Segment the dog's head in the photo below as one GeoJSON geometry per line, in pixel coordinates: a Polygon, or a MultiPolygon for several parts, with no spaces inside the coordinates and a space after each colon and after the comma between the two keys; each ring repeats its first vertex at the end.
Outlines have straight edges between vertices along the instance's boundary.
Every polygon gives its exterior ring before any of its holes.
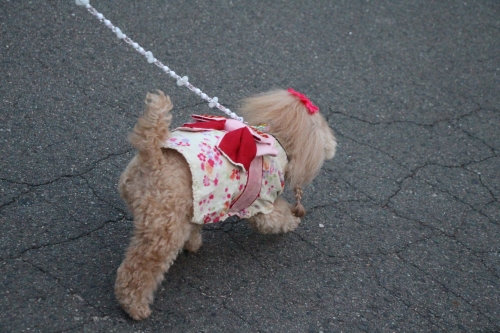
{"type": "Polygon", "coordinates": [[[286,151],[289,161],[286,173],[286,180],[292,188],[305,186],[311,182],[317,174],[325,161],[334,157],[337,144],[333,133],[322,115],[318,112],[311,114],[306,105],[301,99],[285,90],[275,90],[246,98],[243,102],[239,112],[248,123],[255,126],[265,124],[268,133],[276,137],[286,151]]]}

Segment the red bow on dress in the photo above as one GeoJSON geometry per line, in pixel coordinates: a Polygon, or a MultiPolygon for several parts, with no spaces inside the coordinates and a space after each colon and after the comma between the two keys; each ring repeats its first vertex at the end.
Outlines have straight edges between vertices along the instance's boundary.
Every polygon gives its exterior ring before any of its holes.
{"type": "Polygon", "coordinates": [[[216,130],[227,131],[219,142],[217,146],[220,152],[235,164],[240,165],[248,172],[251,162],[258,156],[262,156],[267,155],[276,156],[278,152],[273,146],[275,139],[267,134],[258,131],[236,120],[231,119],[227,119],[223,117],[202,115],[192,115],[196,122],[185,124],[178,129],[194,131],[216,130]]]}

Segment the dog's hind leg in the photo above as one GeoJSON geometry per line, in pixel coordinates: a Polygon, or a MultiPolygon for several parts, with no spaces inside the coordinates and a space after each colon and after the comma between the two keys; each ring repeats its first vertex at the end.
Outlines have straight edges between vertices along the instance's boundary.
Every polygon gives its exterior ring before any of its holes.
{"type": "MultiPolygon", "coordinates": [[[[154,292],[163,279],[164,274],[172,264],[183,247],[190,235],[192,230],[192,224],[186,221],[176,222],[173,227],[168,225],[168,223],[162,223],[162,227],[154,228],[136,228],[134,236],[128,249],[124,260],[118,269],[115,285],[115,294],[118,301],[122,307],[133,319],[138,320],[147,318],[151,313],[149,305],[153,302],[154,292]]],[[[147,225],[155,221],[142,221],[141,225],[147,225]]]]}
{"type": "Polygon", "coordinates": [[[293,215],[290,204],[281,197],[278,197],[274,203],[274,209],[271,213],[265,214],[260,213],[250,218],[249,221],[252,227],[261,233],[266,234],[271,234],[284,233],[295,230],[298,226],[300,222],[300,218],[293,215]]]}

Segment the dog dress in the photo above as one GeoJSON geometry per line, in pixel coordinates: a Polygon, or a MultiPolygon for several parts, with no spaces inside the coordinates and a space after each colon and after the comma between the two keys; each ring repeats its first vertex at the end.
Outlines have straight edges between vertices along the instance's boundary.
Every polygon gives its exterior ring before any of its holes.
{"type": "Polygon", "coordinates": [[[273,204],[276,199],[284,190],[284,172],[288,162],[286,154],[281,145],[271,136],[235,120],[214,116],[192,116],[198,122],[190,124],[185,124],[173,131],[171,137],[164,143],[164,147],[176,150],[183,155],[189,165],[192,176],[193,208],[193,223],[201,224],[222,221],[228,217],[235,215],[241,218],[248,218],[258,213],[270,213],[274,208],[273,204]]]}

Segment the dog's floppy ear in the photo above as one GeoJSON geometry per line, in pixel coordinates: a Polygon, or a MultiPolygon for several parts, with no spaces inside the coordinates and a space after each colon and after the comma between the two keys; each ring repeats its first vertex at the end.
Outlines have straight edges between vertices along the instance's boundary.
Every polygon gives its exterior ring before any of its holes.
{"type": "Polygon", "coordinates": [[[335,155],[336,151],[337,143],[332,130],[331,129],[326,122],[321,123],[324,128],[323,127],[324,145],[325,155],[325,159],[328,160],[332,159],[335,155]]]}

